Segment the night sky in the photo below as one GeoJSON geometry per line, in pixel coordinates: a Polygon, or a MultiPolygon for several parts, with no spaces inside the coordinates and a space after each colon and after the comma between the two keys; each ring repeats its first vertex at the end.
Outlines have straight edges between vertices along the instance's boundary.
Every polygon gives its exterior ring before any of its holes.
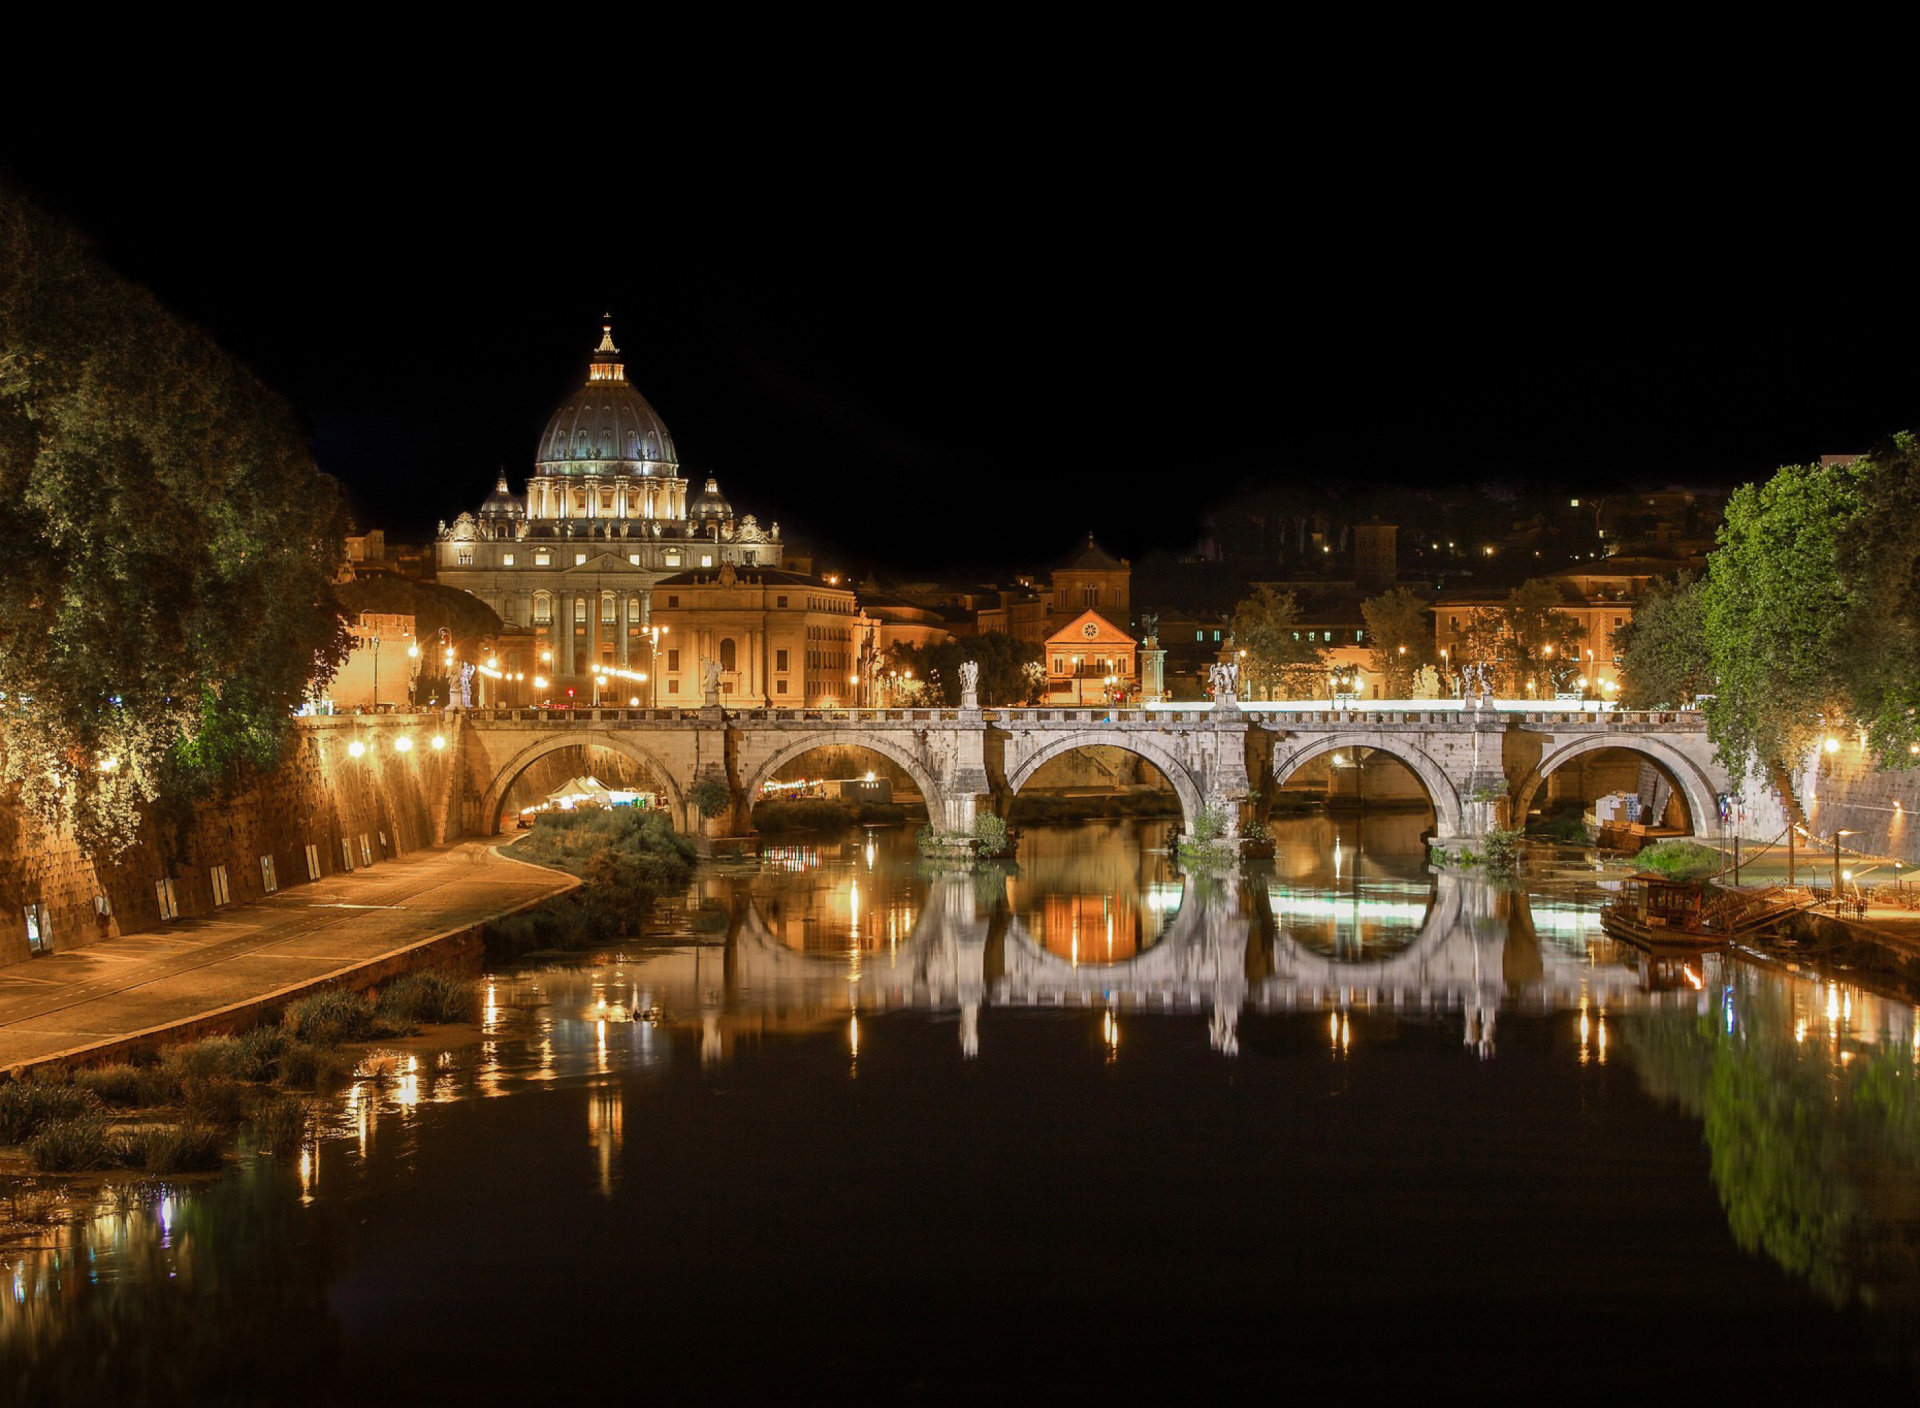
{"type": "Polygon", "coordinates": [[[485,496],[501,466],[521,488],[547,415],[580,379],[607,309],[633,381],[667,421],[694,486],[712,474],[735,504],[847,564],[909,571],[1049,565],[1091,531],[1121,554],[1184,549],[1241,492],[1287,481],[1323,498],[1375,483],[1441,487],[1493,481],[1728,484],[1920,424],[1920,339],[1912,331],[1917,262],[1894,197],[1866,184],[1823,134],[1786,125],[1762,138],[1627,134],[1600,120],[1552,141],[1526,129],[1404,123],[1393,137],[1275,114],[1253,128],[1214,112],[1173,127],[1144,112],[1013,125],[964,114],[922,125],[845,102],[832,120],[759,120],[750,142],[720,122],[564,124],[530,134],[507,124],[345,138],[322,120],[194,147],[169,123],[129,123],[110,144],[42,134],[0,154],[0,172],[93,236],[111,263],[211,330],[292,401],[311,426],[319,464],[348,487],[360,524],[416,539],[485,496]]]}

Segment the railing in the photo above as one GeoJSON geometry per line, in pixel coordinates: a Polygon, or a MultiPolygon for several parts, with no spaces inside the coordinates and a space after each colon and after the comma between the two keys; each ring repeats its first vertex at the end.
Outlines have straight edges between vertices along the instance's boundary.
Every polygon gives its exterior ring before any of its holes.
{"type": "MultiPolygon", "coordinates": [[[[1410,728],[1457,730],[1473,726],[1475,713],[1446,707],[1449,701],[1361,701],[1351,708],[1331,709],[1321,705],[1290,702],[1287,708],[1243,704],[1242,711],[1256,722],[1292,729],[1310,726],[1351,729],[1388,725],[1410,728]]],[[[1211,706],[1130,706],[1126,707],[1076,706],[999,707],[970,715],[1011,727],[1122,725],[1163,728],[1170,724],[1203,723],[1211,717],[1211,706]]],[[[700,717],[698,709],[682,708],[494,708],[465,711],[475,724],[508,723],[658,725],[681,726],[700,717]]],[[[878,724],[955,723],[968,721],[968,712],[954,708],[778,708],[728,709],[729,719],[746,723],[797,724],[839,723],[878,724]]],[[[1544,728],[1660,729],[1702,733],[1705,717],[1697,711],[1571,711],[1496,707],[1501,716],[1544,728]]],[[[435,712],[410,715],[317,715],[313,721],[335,720],[340,723],[439,719],[441,714],[435,712]]]]}

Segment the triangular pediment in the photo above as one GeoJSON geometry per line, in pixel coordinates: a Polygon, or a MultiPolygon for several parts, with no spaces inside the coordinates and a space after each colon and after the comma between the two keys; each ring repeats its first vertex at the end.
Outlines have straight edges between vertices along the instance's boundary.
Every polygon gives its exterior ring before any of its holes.
{"type": "Polygon", "coordinates": [[[622,573],[652,577],[660,574],[628,562],[625,556],[612,551],[602,551],[588,556],[586,562],[564,568],[562,576],[615,573],[622,573]]]}
{"type": "Polygon", "coordinates": [[[1130,646],[1134,642],[1128,632],[1115,625],[1095,610],[1085,610],[1064,628],[1047,639],[1047,647],[1130,646]]]}

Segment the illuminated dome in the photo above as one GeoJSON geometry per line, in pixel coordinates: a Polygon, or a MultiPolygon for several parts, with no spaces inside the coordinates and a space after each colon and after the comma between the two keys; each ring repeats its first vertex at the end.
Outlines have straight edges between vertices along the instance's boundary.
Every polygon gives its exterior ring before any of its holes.
{"type": "Polygon", "coordinates": [[[525,507],[511,491],[504,470],[499,476],[495,490],[482,505],[481,512],[482,517],[522,518],[526,516],[525,507]]]}
{"type": "Polygon", "coordinates": [[[591,363],[587,382],[553,414],[536,447],[536,475],[603,476],[617,474],[677,477],[678,457],[665,424],[646,400],[626,380],[624,365],[613,342],[609,321],[591,363]]]}
{"type": "Polygon", "coordinates": [[[711,520],[731,520],[733,516],[731,505],[720,491],[716,479],[710,477],[705,484],[704,490],[688,507],[688,520],[695,522],[703,522],[711,520]]]}

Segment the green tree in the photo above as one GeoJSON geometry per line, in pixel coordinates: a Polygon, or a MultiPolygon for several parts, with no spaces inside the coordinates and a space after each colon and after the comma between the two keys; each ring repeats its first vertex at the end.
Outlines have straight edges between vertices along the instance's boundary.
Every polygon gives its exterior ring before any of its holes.
{"type": "Polygon", "coordinates": [[[1386,697],[1402,699],[1411,697],[1414,678],[1421,667],[1437,661],[1431,608],[1420,596],[1405,588],[1398,587],[1362,602],[1361,608],[1371,646],[1371,661],[1374,673],[1383,677],[1386,697]]]}
{"type": "MultiPolygon", "coordinates": [[[[901,672],[911,669],[915,680],[937,696],[936,702],[956,707],[961,701],[960,665],[969,659],[979,663],[979,699],[985,708],[1029,703],[1036,696],[1035,673],[1027,667],[1041,663],[1041,648],[1000,632],[988,632],[980,635],[918,647],[901,643],[891,648],[888,668],[901,672]]],[[[1037,676],[1043,688],[1045,676],[1037,676]]]]}
{"type": "Polygon", "coordinates": [[[1562,680],[1577,673],[1582,639],[1578,620],[1560,609],[1563,599],[1559,586],[1546,579],[1532,579],[1513,589],[1502,603],[1474,610],[1468,618],[1453,660],[1456,667],[1477,662],[1492,666],[1495,690],[1516,698],[1532,691],[1537,697],[1550,697],[1562,680]]]}
{"type": "Polygon", "coordinates": [[[309,685],[335,670],[348,645],[331,579],[343,554],[339,487],[316,470],[292,411],[209,339],[99,264],[78,236],[0,186],[0,527],[18,566],[0,576],[0,781],[47,821],[69,824],[82,842],[117,850],[135,837],[142,808],[163,792],[205,790],[244,765],[273,766],[309,685]]]}
{"type": "Polygon", "coordinates": [[[1235,647],[1240,651],[1243,680],[1256,697],[1310,697],[1320,693],[1326,671],[1326,646],[1303,638],[1298,622],[1298,609],[1295,594],[1263,584],[1236,606],[1231,624],[1235,647]]]}
{"type": "Polygon", "coordinates": [[[1865,515],[1861,467],[1785,466],[1763,485],[1743,485],[1730,497],[1717,548],[1709,557],[1704,629],[1716,688],[1706,707],[1709,728],[1723,762],[1737,777],[1751,759],[1771,768],[1792,765],[1843,712],[1849,703],[1848,669],[1859,644],[1847,637],[1862,626],[1877,635],[1876,623],[1855,621],[1839,565],[1839,545],[1865,515]]]}
{"type": "Polygon", "coordinates": [[[1690,705],[1695,695],[1706,690],[1712,677],[1712,660],[1706,637],[1707,590],[1705,581],[1683,573],[1678,579],[1653,582],[1635,607],[1631,620],[1613,632],[1612,645],[1621,662],[1622,686],[1619,703],[1631,709],[1674,708],[1690,705]]]}
{"type": "Polygon", "coordinates": [[[1833,641],[1846,683],[1852,717],[1865,725],[1883,766],[1908,767],[1920,762],[1913,749],[1920,740],[1916,717],[1920,707],[1920,441],[1908,432],[1887,438],[1853,466],[1862,510],[1846,532],[1836,535],[1836,565],[1848,595],[1849,627],[1833,641]]]}

